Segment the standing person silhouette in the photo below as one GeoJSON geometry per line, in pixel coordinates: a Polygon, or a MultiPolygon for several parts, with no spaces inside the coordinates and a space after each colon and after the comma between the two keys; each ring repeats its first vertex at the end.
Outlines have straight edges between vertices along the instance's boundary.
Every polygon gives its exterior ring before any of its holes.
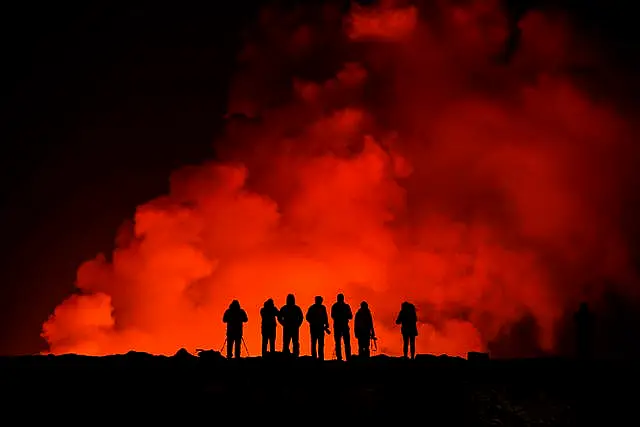
{"type": "Polygon", "coordinates": [[[275,353],[275,346],[277,322],[277,318],[279,314],[279,311],[275,305],[273,299],[269,298],[260,310],[261,322],[262,350],[262,357],[266,355],[268,349],[270,353],[275,353]]]}
{"type": "Polygon", "coordinates": [[[315,296],[315,303],[309,307],[306,315],[306,319],[309,324],[311,339],[311,354],[314,359],[319,358],[320,360],[324,360],[324,336],[325,332],[329,333],[329,322],[326,308],[323,304],[323,298],[320,296],[315,296]]]}
{"type": "Polygon", "coordinates": [[[283,327],[283,353],[291,354],[290,344],[292,344],[294,357],[298,357],[300,349],[299,340],[299,330],[304,320],[304,316],[300,307],[295,304],[295,296],[292,294],[288,294],[286,300],[286,304],[280,309],[278,319],[283,327]]]}
{"type": "Polygon", "coordinates": [[[370,348],[371,340],[376,339],[375,334],[372,315],[370,310],[366,301],[362,301],[359,309],[356,313],[354,320],[354,334],[358,343],[358,355],[367,359],[370,355],[370,348]]]}
{"type": "Polygon", "coordinates": [[[576,354],[579,359],[590,359],[593,354],[593,346],[595,326],[595,315],[589,308],[587,303],[583,301],[574,316],[574,320],[576,324],[576,354]]]}
{"type": "Polygon", "coordinates": [[[417,327],[417,318],[416,309],[414,305],[406,301],[401,304],[401,310],[396,320],[396,324],[401,325],[401,331],[403,339],[403,355],[406,360],[409,348],[411,353],[411,359],[415,359],[415,339],[418,334],[417,327]]]}
{"type": "Polygon", "coordinates": [[[248,317],[245,311],[241,308],[239,303],[237,300],[233,300],[228,309],[224,312],[223,321],[227,326],[226,334],[227,340],[227,358],[231,359],[234,354],[236,359],[241,357],[241,348],[243,336],[243,324],[248,322],[248,317]]]}
{"type": "Polygon", "coordinates": [[[351,309],[349,305],[345,301],[344,295],[340,293],[337,296],[337,302],[332,305],[331,312],[331,317],[333,320],[336,359],[343,361],[341,345],[344,341],[344,347],[346,360],[350,360],[351,356],[350,335],[349,322],[353,317],[351,309]]]}

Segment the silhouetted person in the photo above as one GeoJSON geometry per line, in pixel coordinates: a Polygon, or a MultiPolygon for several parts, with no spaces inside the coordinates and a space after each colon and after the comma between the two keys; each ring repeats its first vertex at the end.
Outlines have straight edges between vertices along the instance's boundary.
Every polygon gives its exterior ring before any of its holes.
{"type": "Polygon", "coordinates": [[[351,357],[350,335],[349,322],[353,317],[351,309],[349,305],[345,303],[343,294],[337,294],[337,303],[334,303],[331,309],[331,317],[333,320],[333,324],[336,358],[339,360],[343,360],[341,346],[342,342],[344,342],[345,357],[348,361],[351,357]]]}
{"type": "Polygon", "coordinates": [[[314,359],[319,357],[320,360],[324,360],[324,334],[329,332],[329,322],[326,307],[322,304],[324,299],[320,296],[315,296],[315,303],[309,307],[306,315],[306,319],[309,324],[311,339],[311,354],[314,359]]]}
{"type": "Polygon", "coordinates": [[[279,314],[279,310],[275,306],[273,299],[268,299],[260,310],[261,322],[262,350],[262,355],[265,356],[268,347],[270,353],[275,353],[275,346],[277,322],[277,318],[279,314]]]}
{"type": "Polygon", "coordinates": [[[403,339],[403,352],[404,358],[406,358],[410,347],[411,359],[415,359],[415,339],[418,334],[417,327],[417,315],[415,306],[408,302],[403,302],[401,306],[401,310],[396,320],[396,324],[401,325],[401,331],[403,339]]]}
{"type": "Polygon", "coordinates": [[[577,356],[582,359],[586,359],[591,358],[593,349],[593,341],[595,326],[595,316],[590,310],[587,304],[583,302],[575,314],[576,332],[577,356]]]}
{"type": "Polygon", "coordinates": [[[243,334],[243,324],[248,321],[248,317],[245,311],[241,308],[239,303],[237,300],[233,300],[223,316],[223,321],[227,326],[226,337],[227,335],[227,358],[232,358],[234,351],[236,358],[239,358],[241,354],[241,349],[243,334]]]}
{"type": "Polygon", "coordinates": [[[372,315],[367,303],[368,302],[362,301],[359,309],[356,313],[354,321],[354,334],[358,343],[358,355],[361,357],[370,357],[370,347],[371,339],[375,339],[375,334],[372,315]]]}
{"type": "Polygon", "coordinates": [[[288,354],[290,352],[290,343],[293,347],[293,354],[295,357],[299,356],[299,330],[304,320],[304,316],[300,307],[295,304],[295,297],[293,294],[289,294],[286,299],[286,303],[279,311],[278,321],[283,325],[283,352],[288,354]]]}

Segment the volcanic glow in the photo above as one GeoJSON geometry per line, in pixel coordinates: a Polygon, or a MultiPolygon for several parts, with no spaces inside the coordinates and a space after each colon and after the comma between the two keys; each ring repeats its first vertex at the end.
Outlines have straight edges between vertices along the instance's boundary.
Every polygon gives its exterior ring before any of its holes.
{"type": "MultiPolygon", "coordinates": [[[[335,7],[314,5],[288,12],[271,9],[262,14],[239,59],[241,66],[230,93],[228,130],[217,144],[219,160],[178,171],[172,176],[169,195],[139,207],[132,223],[124,225],[118,236],[118,247],[110,258],[101,255],[79,267],[76,286],[83,291],[61,303],[42,329],[51,352],[101,355],[132,350],[171,355],[181,348],[219,348],[224,339],[223,310],[237,298],[250,316],[244,337],[252,354],[259,353],[259,309],[269,296],[280,306],[291,291],[304,311],[321,294],[329,306],[341,290],[355,312],[361,300],[367,300],[374,314],[381,351],[397,356],[401,351],[399,332],[393,321],[403,299],[415,302],[421,322],[417,343],[419,352],[461,354],[506,340],[505,353],[518,354],[517,341],[508,342],[511,329],[528,317],[535,319],[539,332],[529,337],[540,350],[555,351],[559,324],[567,310],[574,310],[581,299],[596,300],[605,289],[592,283],[616,282],[622,291],[635,285],[618,224],[623,160],[628,155],[626,123],[610,106],[595,102],[572,80],[570,69],[595,62],[595,54],[582,47],[563,18],[532,11],[518,23],[521,31],[518,49],[508,63],[497,59],[504,50],[511,25],[494,1],[457,2],[440,0],[413,6],[382,5],[372,9],[353,7],[346,17],[335,7]]],[[[310,353],[306,324],[301,331],[302,354],[310,353]]],[[[332,340],[329,336],[327,356],[331,356],[332,340]]]]}

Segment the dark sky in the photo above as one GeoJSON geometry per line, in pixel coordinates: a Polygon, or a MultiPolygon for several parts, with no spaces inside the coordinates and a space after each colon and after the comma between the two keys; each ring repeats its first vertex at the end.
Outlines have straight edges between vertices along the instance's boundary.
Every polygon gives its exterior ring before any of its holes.
{"type": "MultiPolygon", "coordinates": [[[[0,354],[32,353],[44,349],[39,333],[42,322],[72,290],[76,269],[84,261],[111,248],[116,231],[123,220],[131,217],[136,206],[165,192],[170,173],[180,166],[213,157],[212,140],[220,130],[226,102],[226,92],[241,27],[259,0],[190,2],[134,1],[98,1],[72,4],[14,2],[1,8],[3,70],[0,123],[1,136],[0,223],[4,249],[0,267],[0,354]]],[[[633,16],[622,8],[597,8],[606,1],[575,2],[574,12],[587,25],[601,31],[613,55],[630,70],[637,57],[633,16]]]]}
{"type": "Polygon", "coordinates": [[[2,151],[1,160],[0,220],[4,249],[0,274],[0,353],[36,352],[40,344],[38,328],[55,305],[71,291],[78,264],[111,246],[118,225],[133,214],[135,206],[166,191],[170,172],[181,165],[198,162],[213,155],[212,142],[224,113],[226,88],[238,35],[240,9],[214,2],[175,3],[152,1],[127,3],[97,1],[85,6],[60,6],[59,2],[38,7],[17,4],[1,12],[3,23],[2,151]]]}

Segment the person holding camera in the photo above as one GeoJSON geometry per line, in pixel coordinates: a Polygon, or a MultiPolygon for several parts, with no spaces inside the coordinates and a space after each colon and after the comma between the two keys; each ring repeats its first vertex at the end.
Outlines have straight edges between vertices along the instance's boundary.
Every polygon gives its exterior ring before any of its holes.
{"type": "Polygon", "coordinates": [[[306,316],[306,321],[309,323],[311,339],[311,354],[314,359],[319,358],[320,360],[324,360],[324,333],[330,334],[327,309],[323,304],[323,298],[320,296],[315,296],[315,303],[309,307],[306,316]]]}
{"type": "Polygon", "coordinates": [[[362,301],[360,307],[355,316],[354,323],[354,332],[358,345],[358,357],[368,358],[370,355],[370,346],[371,340],[376,340],[372,315],[370,310],[366,301],[362,301]]]}
{"type": "Polygon", "coordinates": [[[273,299],[269,298],[260,310],[261,322],[262,350],[262,355],[264,358],[267,354],[267,349],[271,354],[275,353],[275,346],[277,323],[277,318],[279,315],[279,311],[275,305],[273,299]]]}
{"type": "Polygon", "coordinates": [[[246,311],[242,309],[238,300],[233,300],[228,309],[224,312],[223,321],[227,326],[226,336],[227,352],[227,358],[230,359],[234,356],[240,359],[241,345],[243,338],[243,324],[249,321],[246,311]]]}

